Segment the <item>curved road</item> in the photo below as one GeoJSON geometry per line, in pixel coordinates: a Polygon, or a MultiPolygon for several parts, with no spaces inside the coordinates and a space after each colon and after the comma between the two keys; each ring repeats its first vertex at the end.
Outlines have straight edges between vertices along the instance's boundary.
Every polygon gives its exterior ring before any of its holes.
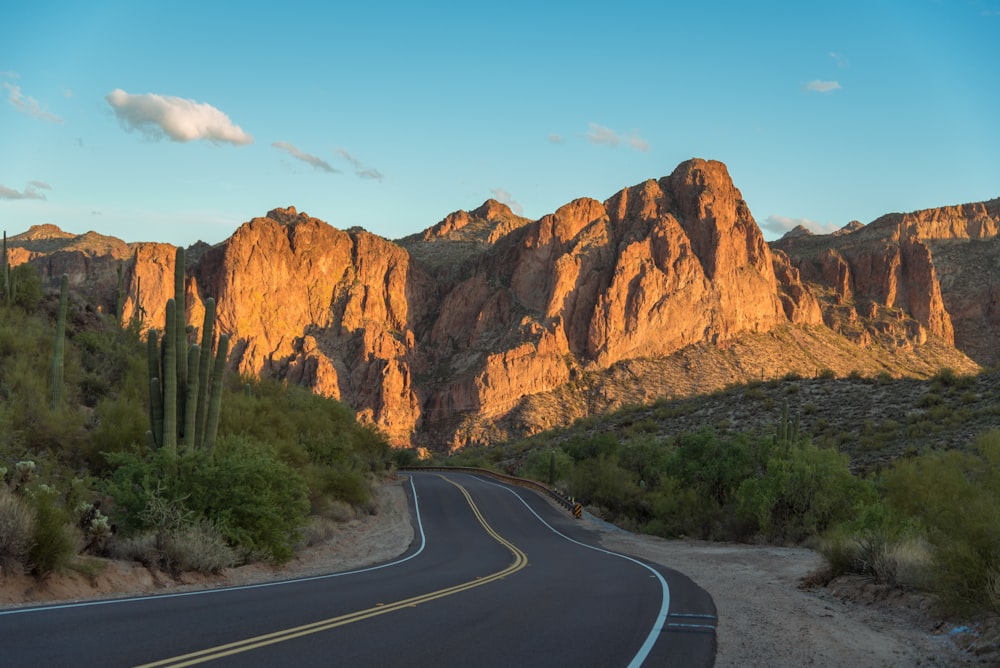
{"type": "Polygon", "coordinates": [[[712,666],[715,653],[715,608],[710,596],[677,571],[601,549],[592,535],[537,494],[464,473],[413,472],[408,490],[416,537],[409,550],[394,561],[371,568],[306,579],[209,591],[0,611],[0,649],[4,666],[182,666],[206,663],[224,666],[661,666],[712,666]]]}

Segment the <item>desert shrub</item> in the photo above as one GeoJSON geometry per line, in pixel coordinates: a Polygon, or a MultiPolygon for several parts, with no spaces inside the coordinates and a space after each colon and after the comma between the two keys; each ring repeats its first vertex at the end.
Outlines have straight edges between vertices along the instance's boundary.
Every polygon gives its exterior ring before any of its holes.
{"type": "Polygon", "coordinates": [[[343,502],[372,514],[374,509],[371,489],[365,472],[355,467],[344,465],[334,467],[311,465],[303,469],[303,475],[308,487],[308,495],[312,514],[326,515],[326,509],[336,502],[343,502]]]}
{"type": "Polygon", "coordinates": [[[574,461],[579,462],[600,457],[610,457],[617,454],[620,443],[619,439],[614,433],[603,433],[594,435],[576,435],[563,444],[562,448],[574,461]]]}
{"type": "Polygon", "coordinates": [[[539,448],[529,452],[524,463],[517,474],[521,476],[551,484],[568,479],[573,466],[573,459],[561,449],[551,448],[539,448]]]}
{"type": "Polygon", "coordinates": [[[392,450],[391,459],[394,465],[399,468],[418,465],[420,461],[417,450],[412,448],[396,448],[392,450]]]}
{"type": "MultiPolygon", "coordinates": [[[[301,545],[305,547],[310,547],[323,544],[330,540],[337,532],[337,522],[334,518],[322,517],[312,517],[304,528],[301,534],[301,545]]],[[[348,512],[351,510],[350,506],[345,506],[348,512]]]]}
{"type": "Polygon", "coordinates": [[[619,467],[614,458],[605,455],[579,462],[573,468],[568,484],[570,495],[579,498],[585,502],[607,512],[610,519],[623,518],[634,518],[639,495],[639,491],[628,472],[619,467]]]}
{"type": "Polygon", "coordinates": [[[942,405],[944,400],[941,396],[932,391],[928,391],[917,400],[917,407],[922,408],[928,408],[942,405]]]}
{"type": "Polygon", "coordinates": [[[34,513],[34,530],[28,556],[29,565],[33,574],[37,577],[41,578],[66,566],[76,550],[75,541],[69,525],[70,515],[60,502],[57,491],[44,484],[33,488],[28,495],[31,500],[34,513]]]}
{"type": "MultiPolygon", "coordinates": [[[[266,379],[244,379],[243,387],[250,389],[227,394],[222,403],[220,434],[238,435],[245,440],[269,444],[284,462],[301,471],[313,466],[329,467],[340,473],[347,471],[379,473],[386,471],[394,455],[384,436],[373,428],[358,423],[352,410],[344,404],[312,393],[304,388],[296,386],[286,387],[275,381],[266,379]]],[[[305,475],[310,485],[323,480],[323,476],[305,475]]],[[[322,494],[322,490],[310,489],[310,495],[322,494]]]]}
{"type": "Polygon", "coordinates": [[[740,513],[755,521],[762,535],[772,540],[798,542],[810,536],[819,535],[833,525],[850,517],[859,504],[873,501],[875,492],[872,486],[853,476],[849,469],[847,456],[833,450],[820,449],[809,443],[805,442],[775,453],[767,462],[763,474],[749,478],[741,484],[738,491],[740,513]]]}
{"type": "Polygon", "coordinates": [[[652,517],[643,529],[644,532],[667,537],[691,536],[703,537],[709,534],[719,518],[719,509],[705,503],[693,489],[683,486],[676,478],[666,478],[660,489],[650,495],[649,501],[652,517]]]}
{"type": "Polygon", "coordinates": [[[2,483],[0,478],[0,573],[7,574],[14,574],[23,572],[28,559],[34,534],[34,518],[30,509],[19,497],[11,494],[2,483]]]}
{"type": "Polygon", "coordinates": [[[755,441],[740,433],[722,438],[713,430],[705,429],[699,432],[683,434],[680,438],[678,448],[666,468],[668,475],[678,480],[681,485],[695,490],[701,498],[710,500],[721,508],[732,502],[741,483],[757,469],[765,456],[764,441],[755,441]]]}
{"type": "Polygon", "coordinates": [[[643,489],[652,490],[657,488],[661,483],[666,470],[673,456],[674,448],[663,440],[649,437],[627,441],[623,444],[618,455],[619,466],[632,474],[635,480],[643,489]]]}
{"type": "Polygon", "coordinates": [[[11,281],[14,286],[13,295],[13,301],[15,305],[26,312],[34,312],[38,307],[44,295],[41,280],[38,274],[32,266],[25,262],[10,269],[11,281]]]}
{"type": "Polygon", "coordinates": [[[158,530],[162,542],[182,529],[203,520],[213,521],[221,535],[246,558],[259,556],[281,562],[291,557],[298,529],[304,524],[309,505],[306,486],[301,476],[288,465],[279,459],[270,447],[235,437],[219,438],[214,453],[186,450],[175,457],[161,449],[147,457],[131,452],[108,455],[115,469],[106,491],[115,501],[117,521],[132,532],[158,530]],[[152,512],[162,503],[176,515],[152,512]]]}
{"type": "Polygon", "coordinates": [[[204,518],[180,527],[164,536],[161,558],[167,569],[173,572],[194,571],[206,573],[215,573],[238,563],[237,554],[228,544],[219,528],[204,518]]]}
{"type": "Polygon", "coordinates": [[[120,395],[113,397],[107,397],[100,400],[95,409],[96,425],[91,431],[86,453],[90,469],[93,473],[102,473],[108,468],[103,453],[113,453],[141,449],[145,443],[145,433],[149,428],[149,414],[143,403],[130,396],[120,395]]]}
{"type": "Polygon", "coordinates": [[[997,608],[989,593],[993,575],[1000,567],[1000,487],[1000,431],[993,431],[977,438],[969,452],[956,450],[929,452],[911,459],[899,461],[883,475],[883,481],[887,503],[900,512],[917,520],[927,530],[927,539],[933,547],[935,579],[933,585],[945,606],[957,609],[976,607],[997,608]]]}

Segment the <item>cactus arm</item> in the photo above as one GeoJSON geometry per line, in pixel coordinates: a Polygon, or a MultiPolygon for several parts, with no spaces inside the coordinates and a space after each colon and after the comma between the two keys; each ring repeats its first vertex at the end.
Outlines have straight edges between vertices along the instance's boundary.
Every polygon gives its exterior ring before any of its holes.
{"type": "Polygon", "coordinates": [[[200,348],[196,343],[189,349],[187,364],[187,375],[188,379],[184,415],[184,443],[189,448],[194,448],[196,444],[196,414],[198,405],[200,348]]]}
{"type": "Polygon", "coordinates": [[[222,335],[219,340],[212,380],[211,394],[207,418],[204,448],[210,452],[214,449],[221,411],[221,404],[223,383],[226,361],[228,354],[229,339],[228,335],[222,335]]]}
{"type": "Polygon", "coordinates": [[[208,298],[205,303],[205,314],[202,328],[201,351],[201,359],[199,365],[199,377],[198,381],[200,392],[198,397],[196,417],[195,447],[199,448],[203,447],[208,404],[209,382],[212,363],[211,349],[213,340],[216,309],[216,304],[214,298],[208,298]]]}
{"type": "Polygon", "coordinates": [[[164,439],[163,399],[161,391],[161,385],[158,377],[152,377],[150,380],[150,394],[151,428],[150,433],[155,447],[163,447],[164,439]]]}
{"type": "Polygon", "coordinates": [[[177,444],[177,356],[175,331],[177,316],[176,302],[172,299],[167,301],[166,310],[166,324],[163,342],[164,355],[163,364],[164,383],[163,388],[163,447],[175,452],[177,444]]]}
{"type": "Polygon", "coordinates": [[[149,411],[151,432],[153,438],[154,446],[158,447],[162,446],[162,397],[159,378],[161,377],[160,364],[160,353],[157,330],[150,329],[147,334],[147,354],[148,376],[150,380],[150,407],[149,411]]]}

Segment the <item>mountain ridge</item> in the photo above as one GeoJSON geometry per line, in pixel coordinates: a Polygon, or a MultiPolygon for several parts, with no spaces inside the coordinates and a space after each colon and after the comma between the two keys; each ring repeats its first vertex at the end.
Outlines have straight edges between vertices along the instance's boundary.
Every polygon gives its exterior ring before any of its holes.
{"type": "MultiPolygon", "coordinates": [[[[1000,217],[1000,200],[881,217],[865,227],[851,223],[832,235],[790,235],[768,244],[723,162],[693,159],[680,164],[670,175],[624,188],[603,202],[582,197],[533,222],[493,199],[470,211],[456,211],[422,232],[394,242],[356,227],[343,232],[292,207],[275,209],[240,226],[227,240],[214,246],[200,245],[188,257],[185,309],[191,322],[199,322],[205,298],[217,299],[219,328],[234,341],[231,364],[242,372],[275,376],[345,401],[398,444],[444,449],[530,433],[626,402],[718,390],[730,383],[783,375],[888,371],[894,375],[930,375],[943,365],[966,373],[989,361],[993,331],[1000,332],[1000,309],[970,313],[982,290],[1000,299],[987,272],[953,266],[961,252],[948,246],[984,243],[991,250],[1000,217]],[[645,373],[627,374],[660,359],[675,377],[674,385],[645,373]],[[997,325],[980,340],[969,334],[976,321],[997,325]],[[780,362],[781,345],[798,351],[780,362]],[[975,362],[960,352],[963,345],[977,355],[975,362]],[[694,351],[707,371],[701,381],[694,351]]],[[[127,283],[125,319],[142,312],[146,326],[161,326],[165,299],[173,295],[173,247],[167,244],[107,242],[105,255],[89,255],[57,228],[61,249],[30,255],[18,237],[10,238],[13,262],[31,261],[49,281],[66,271],[79,289],[88,289],[105,310],[113,307],[117,265],[124,264],[127,283]]]]}

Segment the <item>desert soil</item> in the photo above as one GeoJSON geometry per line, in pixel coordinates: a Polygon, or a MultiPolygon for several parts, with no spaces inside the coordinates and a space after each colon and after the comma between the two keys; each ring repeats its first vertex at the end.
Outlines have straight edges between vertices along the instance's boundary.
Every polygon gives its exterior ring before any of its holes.
{"type": "MultiPolygon", "coordinates": [[[[926,601],[912,595],[880,589],[859,579],[842,578],[826,586],[803,587],[802,580],[823,567],[822,557],[810,549],[668,540],[626,532],[591,517],[583,517],[583,525],[597,533],[606,548],[644,558],[683,572],[712,595],[718,611],[716,666],[826,666],[834,667],[995,665],[996,654],[976,653],[976,633],[934,617],[926,601]]],[[[8,576],[0,580],[0,607],[200,589],[298,577],[361,567],[390,559],[404,552],[413,538],[402,478],[381,487],[377,514],[346,523],[324,544],[303,550],[297,558],[279,568],[260,564],[231,569],[216,575],[186,574],[177,579],[135,564],[93,559],[89,577],[72,570],[39,583],[27,576],[8,576]]]]}

